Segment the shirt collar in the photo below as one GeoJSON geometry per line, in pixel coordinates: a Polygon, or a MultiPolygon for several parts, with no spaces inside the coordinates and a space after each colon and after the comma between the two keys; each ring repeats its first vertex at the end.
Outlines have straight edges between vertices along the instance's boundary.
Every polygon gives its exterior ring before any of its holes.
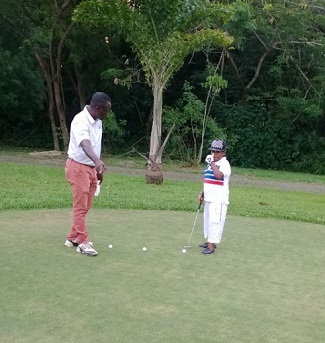
{"type": "Polygon", "coordinates": [[[92,117],[87,108],[87,104],[84,108],[84,110],[88,119],[91,124],[93,124],[96,120],[92,117]]]}

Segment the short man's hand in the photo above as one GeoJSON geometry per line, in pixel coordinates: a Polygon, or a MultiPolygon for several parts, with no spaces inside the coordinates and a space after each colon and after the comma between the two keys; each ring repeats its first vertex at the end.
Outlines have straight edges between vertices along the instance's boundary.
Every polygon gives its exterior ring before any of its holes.
{"type": "Polygon", "coordinates": [[[207,155],[205,161],[205,162],[209,164],[213,162],[214,158],[213,159],[213,155],[207,155]]]}

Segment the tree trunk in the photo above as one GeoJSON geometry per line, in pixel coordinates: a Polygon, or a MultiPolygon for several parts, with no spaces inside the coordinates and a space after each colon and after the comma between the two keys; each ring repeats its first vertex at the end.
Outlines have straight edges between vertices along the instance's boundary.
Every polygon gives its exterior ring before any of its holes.
{"type": "Polygon", "coordinates": [[[60,84],[58,80],[53,80],[54,94],[55,101],[58,114],[59,118],[62,137],[63,141],[64,149],[66,152],[69,144],[69,133],[67,127],[65,111],[64,107],[64,103],[62,97],[60,86],[60,84]]]}
{"type": "Polygon", "coordinates": [[[149,161],[146,166],[146,182],[149,184],[162,184],[163,182],[163,170],[162,163],[158,164],[154,163],[151,162],[149,165],[149,161]]]}
{"type": "Polygon", "coordinates": [[[146,182],[152,184],[161,184],[163,181],[162,154],[161,143],[162,117],[162,107],[163,87],[159,79],[160,78],[155,77],[153,83],[153,95],[154,99],[153,112],[152,125],[150,143],[150,148],[149,157],[146,166],[146,182]]]}
{"type": "Polygon", "coordinates": [[[50,121],[51,128],[53,140],[54,148],[54,150],[60,151],[60,148],[58,135],[55,122],[54,113],[54,103],[52,89],[51,89],[49,90],[48,91],[48,114],[50,121]]]}
{"type": "Polygon", "coordinates": [[[77,81],[77,92],[79,99],[80,108],[82,109],[85,107],[86,103],[85,91],[84,90],[83,76],[79,69],[75,65],[75,73],[77,81]]]}
{"type": "MultiPolygon", "coordinates": [[[[52,51],[52,47],[50,44],[50,63],[51,71],[53,76],[53,80],[54,98],[59,118],[62,137],[63,140],[64,150],[67,151],[69,143],[69,134],[67,126],[65,110],[65,105],[63,92],[62,77],[61,78],[62,53],[64,45],[65,40],[75,25],[75,23],[71,22],[64,32],[57,47],[57,54],[55,59],[52,51]]],[[[66,0],[66,2],[62,6],[60,10],[64,10],[65,6],[69,4],[70,0],[66,0]]],[[[54,25],[53,29],[56,27],[54,25]]]]}
{"type": "Polygon", "coordinates": [[[53,94],[52,79],[49,71],[45,63],[36,49],[34,49],[34,53],[43,75],[46,85],[47,89],[48,107],[48,115],[50,122],[52,134],[53,142],[53,146],[55,150],[60,151],[59,139],[58,136],[54,115],[54,103],[53,94]]]}

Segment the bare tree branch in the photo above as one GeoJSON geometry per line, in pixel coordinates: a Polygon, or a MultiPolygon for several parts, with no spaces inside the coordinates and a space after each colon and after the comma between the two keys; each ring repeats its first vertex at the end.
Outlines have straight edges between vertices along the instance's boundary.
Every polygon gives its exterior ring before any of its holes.
{"type": "Polygon", "coordinates": [[[246,87],[245,88],[246,90],[252,88],[250,87],[254,84],[258,77],[260,73],[261,68],[266,57],[269,54],[270,50],[268,50],[261,56],[256,69],[253,77],[246,87]]]}
{"type": "Polygon", "coordinates": [[[268,48],[264,42],[261,38],[257,33],[255,30],[253,32],[256,37],[264,47],[266,51],[267,49],[268,51],[268,48]]]}
{"type": "Polygon", "coordinates": [[[315,94],[318,94],[317,90],[314,88],[306,74],[304,73],[300,67],[293,58],[294,57],[290,56],[290,59],[295,66],[298,70],[302,76],[308,83],[312,89],[317,93],[315,94]]]}
{"type": "Polygon", "coordinates": [[[239,71],[234,61],[230,52],[226,49],[227,56],[230,62],[230,63],[234,70],[237,78],[242,84],[242,80],[241,80],[239,71]]]}
{"type": "Polygon", "coordinates": [[[168,133],[165,139],[164,140],[164,141],[160,148],[159,147],[158,155],[161,155],[164,150],[165,147],[172,132],[175,127],[175,123],[174,122],[168,133]]]}
{"type": "Polygon", "coordinates": [[[310,8],[319,10],[325,13],[325,7],[318,6],[313,4],[309,4],[307,3],[303,5],[299,3],[297,3],[292,1],[284,0],[285,3],[288,3],[299,7],[303,7],[304,6],[306,8],[310,8]]]}

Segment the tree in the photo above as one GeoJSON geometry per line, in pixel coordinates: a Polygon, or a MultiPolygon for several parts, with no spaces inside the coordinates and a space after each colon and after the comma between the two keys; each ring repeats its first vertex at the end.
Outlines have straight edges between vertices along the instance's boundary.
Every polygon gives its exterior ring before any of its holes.
{"type": "MultiPolygon", "coordinates": [[[[247,34],[240,49],[228,51],[229,62],[225,73],[229,86],[223,93],[223,101],[233,105],[232,115],[238,128],[242,119],[248,120],[249,108],[252,112],[252,121],[263,120],[266,135],[275,129],[278,131],[278,138],[273,142],[281,142],[282,149],[286,153],[276,154],[276,148],[262,139],[259,125],[256,125],[256,132],[252,134],[254,125],[250,125],[249,141],[243,136],[239,147],[234,145],[234,150],[240,155],[241,149],[247,149],[257,143],[259,150],[252,151],[254,155],[267,156],[266,150],[277,158],[275,163],[264,166],[265,160],[260,159],[259,167],[293,168],[312,171],[311,159],[315,167],[318,163],[321,167],[312,169],[319,171],[324,169],[324,127],[325,119],[324,115],[325,65],[324,53],[325,39],[325,7],[323,1],[251,0],[246,0],[250,4],[255,23],[255,28],[252,32],[247,34]]],[[[222,110],[226,116],[229,112],[224,105],[222,110]]],[[[236,132],[232,126],[230,134],[236,132]]],[[[272,134],[263,136],[270,138],[272,134]]]]}
{"type": "Polygon", "coordinates": [[[238,87],[241,91],[241,97],[236,100],[246,101],[254,85],[262,78],[262,82],[267,88],[270,81],[269,76],[277,78],[276,85],[290,84],[290,88],[299,88],[306,97],[315,96],[319,98],[321,95],[311,75],[315,75],[315,71],[324,68],[324,58],[314,58],[323,54],[325,41],[324,37],[325,7],[317,6],[317,1],[306,1],[302,2],[282,0],[265,1],[261,0],[245,0],[250,4],[256,25],[256,29],[246,36],[245,42],[242,46],[242,51],[238,50],[228,53],[230,63],[238,80],[238,87]]]}
{"type": "Polygon", "coordinates": [[[148,183],[154,183],[158,184],[163,182],[162,155],[170,133],[162,140],[162,114],[163,92],[174,74],[182,65],[185,58],[189,53],[197,51],[206,46],[229,46],[233,40],[224,29],[224,25],[230,21],[235,13],[236,4],[230,5],[224,5],[206,0],[167,0],[163,1],[149,0],[141,0],[137,1],[127,0],[106,1],[98,0],[89,0],[81,3],[74,12],[74,19],[81,22],[118,28],[125,35],[126,39],[131,45],[141,63],[145,75],[146,81],[151,86],[153,97],[152,124],[151,129],[150,148],[147,163],[146,179],[148,183]]]}
{"type": "Polygon", "coordinates": [[[62,57],[65,41],[75,25],[76,25],[71,19],[72,12],[75,6],[79,1],[75,0],[62,0],[58,1],[44,0],[39,0],[27,1],[17,0],[9,5],[4,3],[2,7],[6,9],[2,14],[3,19],[12,27],[16,35],[25,45],[29,47],[37,62],[41,71],[47,89],[48,109],[48,113],[53,137],[54,147],[56,150],[60,150],[58,133],[56,123],[58,120],[64,148],[68,147],[69,136],[65,114],[65,105],[62,82],[62,57]]]}
{"type": "Polygon", "coordinates": [[[40,127],[44,130],[44,126],[41,119],[44,97],[45,97],[43,83],[42,79],[35,66],[35,62],[24,49],[17,49],[13,52],[4,47],[0,39],[0,132],[1,140],[7,142],[11,141],[17,143],[28,141],[30,136],[40,127]],[[38,123],[35,125],[35,120],[38,123]]]}
{"type": "MultiPolygon", "coordinates": [[[[222,130],[217,124],[218,123],[209,116],[209,107],[213,100],[212,89],[215,88],[218,82],[219,88],[221,83],[221,77],[218,81],[209,79],[208,90],[207,100],[203,103],[193,92],[195,88],[186,81],[183,87],[183,95],[172,107],[164,105],[163,130],[168,131],[171,127],[175,126],[173,133],[170,138],[165,150],[165,155],[168,155],[172,159],[176,159],[197,166],[202,162],[202,152],[203,146],[207,147],[202,138],[206,135],[210,137],[218,137],[223,138],[224,134],[222,130]]],[[[211,78],[215,78],[212,74],[211,78]]]]}

